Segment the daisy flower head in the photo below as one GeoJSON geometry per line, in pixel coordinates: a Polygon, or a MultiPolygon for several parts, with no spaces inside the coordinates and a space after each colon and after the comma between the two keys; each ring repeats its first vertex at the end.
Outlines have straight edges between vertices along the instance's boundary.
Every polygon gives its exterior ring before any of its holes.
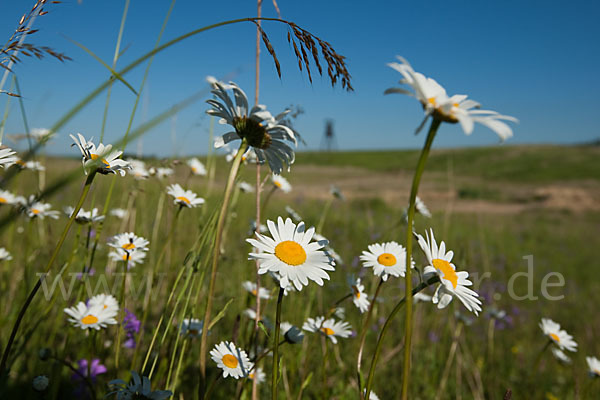
{"type": "Polygon", "coordinates": [[[272,174],[271,179],[272,182],[275,187],[276,188],[281,190],[285,193],[287,193],[291,192],[292,188],[291,184],[289,183],[287,179],[280,175],[276,174],[272,174]]]}
{"type": "MultiPolygon", "coordinates": [[[[251,293],[252,295],[257,296],[257,287],[256,283],[249,281],[244,281],[242,284],[243,288],[247,291],[251,293]]],[[[266,289],[262,287],[261,287],[258,292],[259,297],[262,299],[270,299],[270,292],[266,289]]]]}
{"type": "Polygon", "coordinates": [[[109,253],[109,258],[114,261],[126,261],[128,269],[133,267],[137,264],[143,263],[146,256],[146,251],[129,251],[122,248],[116,248],[109,253]]]}
{"type": "Polygon", "coordinates": [[[16,196],[12,193],[8,191],[0,189],[0,205],[3,204],[10,204],[8,205],[16,204],[16,196]]]}
{"type": "MultiPolygon", "coordinates": [[[[102,221],[105,217],[103,215],[99,215],[99,212],[97,208],[94,208],[90,211],[85,211],[84,209],[80,209],[76,217],[74,221],[80,224],[85,224],[102,221]]],[[[75,208],[69,206],[64,209],[66,215],[70,218],[73,213],[75,208]]]]}
{"type": "Polygon", "coordinates": [[[431,214],[424,202],[417,196],[416,195],[415,203],[415,207],[416,211],[425,217],[430,218],[433,216],[431,214]]]}
{"type": "Polygon", "coordinates": [[[69,308],[65,308],[64,312],[70,316],[69,322],[72,322],[75,327],[79,327],[84,330],[89,329],[94,329],[99,330],[113,324],[118,324],[115,318],[116,314],[112,309],[105,309],[102,305],[88,306],[83,302],[79,302],[76,306],[69,308]]]}
{"type": "Polygon", "coordinates": [[[171,168],[164,167],[160,167],[156,168],[153,167],[149,169],[150,176],[151,175],[158,177],[159,179],[163,179],[168,177],[174,174],[174,170],[171,168]]]}
{"type": "Polygon", "coordinates": [[[564,364],[569,364],[571,363],[571,359],[561,350],[558,348],[555,347],[551,349],[551,351],[555,358],[561,362],[566,363],[564,364]]]}
{"type": "Polygon", "coordinates": [[[119,307],[118,302],[115,297],[109,294],[98,294],[89,299],[88,304],[89,307],[100,306],[102,307],[102,309],[108,312],[111,311],[115,315],[119,312],[119,307]]]}
{"type": "Polygon", "coordinates": [[[243,90],[234,83],[225,84],[211,77],[207,79],[213,88],[212,93],[217,97],[206,101],[212,108],[207,113],[221,118],[220,123],[230,125],[234,130],[215,140],[215,147],[219,148],[234,140],[241,139],[246,141],[256,154],[259,163],[267,162],[273,173],[280,174],[285,166],[289,171],[289,166],[295,161],[294,151],[287,142],[297,145],[297,141],[294,132],[281,122],[290,109],[274,117],[263,104],[249,108],[247,97],[243,90]],[[228,91],[233,93],[234,102],[228,91]]]}
{"type": "Polygon", "coordinates": [[[114,248],[123,250],[128,253],[140,251],[147,251],[148,249],[149,241],[143,237],[139,237],[132,232],[117,234],[111,238],[111,240],[108,245],[114,248]]]}
{"type": "Polygon", "coordinates": [[[518,122],[514,117],[501,115],[494,111],[480,109],[480,104],[470,99],[465,95],[457,95],[449,96],[444,88],[433,79],[413,70],[412,66],[403,57],[398,57],[399,63],[395,62],[387,65],[402,74],[401,84],[405,85],[410,89],[402,88],[391,88],[386,90],[384,94],[399,93],[415,97],[422,105],[426,117],[418,130],[423,126],[427,118],[431,116],[439,121],[451,123],[459,123],[467,136],[472,133],[475,121],[491,129],[503,140],[512,136],[512,129],[503,121],[518,122]]]}
{"type": "Polygon", "coordinates": [[[323,241],[311,243],[315,230],[314,228],[305,229],[305,225],[302,221],[296,226],[289,217],[284,222],[283,218],[278,217],[277,225],[269,219],[267,223],[272,238],[256,232],[257,240],[250,238],[246,240],[260,252],[249,254],[249,259],[256,259],[259,263],[259,275],[268,272],[277,272],[280,276],[280,287],[285,288],[292,282],[298,291],[308,284],[309,279],[321,286],[323,285],[323,279],[330,280],[329,276],[326,271],[331,271],[335,270],[328,255],[322,249],[327,243],[323,241]]]}
{"type": "Polygon", "coordinates": [[[336,321],[332,318],[326,320],[322,315],[314,319],[310,317],[303,325],[302,329],[311,332],[317,332],[331,339],[334,344],[337,344],[337,337],[346,338],[351,335],[351,327],[348,322],[340,321],[336,321]]]}
{"type": "Polygon", "coordinates": [[[424,275],[438,275],[441,284],[437,287],[432,299],[432,302],[437,305],[439,309],[444,308],[452,301],[453,297],[457,297],[465,307],[476,315],[481,311],[481,302],[477,293],[469,288],[473,283],[468,279],[469,273],[465,271],[456,271],[455,265],[451,262],[454,254],[453,251],[446,251],[446,243],[442,241],[439,246],[436,242],[432,228],[428,234],[426,231],[426,238],[418,234],[415,234],[419,244],[426,256],[428,264],[424,269],[424,275]]]}
{"type": "Polygon", "coordinates": [[[599,377],[600,377],[600,361],[598,358],[594,357],[586,357],[586,361],[588,366],[589,372],[592,376],[599,377]]]}
{"type": "Polygon", "coordinates": [[[552,320],[543,317],[539,325],[545,335],[562,350],[567,350],[573,352],[577,351],[577,343],[574,341],[572,336],[568,334],[565,330],[560,329],[560,325],[552,320]]]}
{"type": "Polygon", "coordinates": [[[241,180],[238,184],[238,187],[240,191],[246,193],[251,193],[255,191],[254,186],[246,182],[242,181],[241,180]]]}
{"type": "Polygon", "coordinates": [[[198,159],[194,157],[195,158],[188,159],[186,162],[189,167],[190,167],[192,174],[196,175],[205,176],[207,173],[206,169],[203,163],[198,159]]]}
{"type": "Polygon", "coordinates": [[[370,303],[368,299],[368,295],[364,291],[364,285],[361,284],[361,278],[352,279],[349,283],[353,293],[352,297],[354,305],[359,309],[361,313],[363,313],[368,310],[370,303]]]}
{"type": "Polygon", "coordinates": [[[124,219],[128,214],[127,210],[119,208],[115,208],[115,209],[110,210],[109,215],[113,216],[120,219],[124,219]]]}
{"type": "Polygon", "coordinates": [[[131,173],[135,179],[139,180],[143,180],[149,178],[150,174],[147,168],[146,167],[145,162],[135,159],[128,159],[127,162],[129,162],[132,170],[131,173]]]}
{"type": "Polygon", "coordinates": [[[84,171],[87,175],[90,169],[95,168],[96,172],[103,174],[114,174],[118,173],[122,176],[126,175],[126,170],[131,168],[130,163],[119,158],[122,154],[122,151],[112,150],[112,145],[105,145],[101,143],[96,147],[94,143],[91,141],[86,140],[84,136],[79,133],[78,132],[77,137],[70,135],[75,143],[74,143],[79,149],[82,155],[82,162],[84,169],[84,171]]]}
{"type": "Polygon", "coordinates": [[[363,265],[366,269],[372,267],[375,275],[381,277],[385,282],[390,275],[397,277],[405,277],[406,267],[406,251],[403,246],[394,241],[390,242],[372,244],[368,246],[368,251],[363,251],[359,259],[363,261],[363,265]]]}
{"type": "Polygon", "coordinates": [[[141,399],[160,400],[167,399],[174,394],[168,390],[161,390],[151,391],[151,382],[149,378],[145,376],[141,377],[136,371],[131,371],[131,381],[128,383],[120,379],[113,380],[109,382],[111,392],[106,395],[106,397],[116,394],[116,399],[119,400],[141,399]]]}
{"type": "Polygon", "coordinates": [[[426,294],[422,292],[419,292],[413,295],[413,301],[414,303],[423,302],[432,302],[432,296],[426,294]]]}
{"type": "Polygon", "coordinates": [[[174,184],[167,187],[167,193],[173,197],[174,197],[174,203],[182,207],[194,208],[205,203],[205,200],[190,190],[185,190],[178,184],[174,184]]]}
{"type": "Polygon", "coordinates": [[[230,376],[236,379],[248,376],[248,372],[252,367],[249,358],[244,350],[236,347],[234,343],[225,341],[223,341],[215,346],[210,352],[211,357],[218,367],[223,370],[223,377],[226,378],[230,376]]]}
{"type": "Polygon", "coordinates": [[[28,170],[42,172],[40,171],[45,171],[45,167],[38,161],[31,160],[27,161],[25,161],[21,159],[16,159],[16,160],[13,165],[14,165],[23,170],[28,170]]]}
{"type": "Polygon", "coordinates": [[[45,128],[32,128],[29,134],[33,138],[39,142],[43,140],[48,140],[57,134],[53,132],[49,129],[45,128]]]}
{"type": "MultiPolygon", "coordinates": [[[[0,167],[2,167],[9,166],[17,162],[18,158],[14,156],[17,153],[11,149],[7,147],[5,147],[0,149],[0,167]]],[[[1,142],[0,145],[1,147],[1,142]]]]}
{"type": "Polygon", "coordinates": [[[7,261],[12,260],[12,257],[10,253],[3,247],[1,247],[0,250],[0,261],[7,261]]]}
{"type": "Polygon", "coordinates": [[[265,373],[261,367],[258,367],[249,372],[248,377],[249,379],[256,380],[256,383],[259,384],[264,382],[266,378],[266,374],[265,373]]]}
{"type": "Polygon", "coordinates": [[[38,201],[35,201],[33,196],[30,196],[26,209],[27,215],[31,218],[36,218],[43,219],[46,217],[57,219],[59,218],[59,212],[55,210],[51,210],[51,204],[38,201]]]}
{"type": "Polygon", "coordinates": [[[203,327],[203,321],[195,318],[186,318],[182,321],[180,331],[182,336],[197,337],[201,335],[203,327]]]}

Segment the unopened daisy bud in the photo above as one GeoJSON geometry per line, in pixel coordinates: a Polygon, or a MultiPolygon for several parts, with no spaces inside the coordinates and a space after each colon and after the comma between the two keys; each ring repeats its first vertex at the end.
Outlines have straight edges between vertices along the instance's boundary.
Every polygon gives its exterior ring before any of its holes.
{"type": "Polygon", "coordinates": [[[301,330],[297,327],[288,322],[282,322],[280,325],[280,329],[283,334],[286,341],[291,344],[296,344],[302,342],[304,335],[301,330]]]}
{"type": "Polygon", "coordinates": [[[39,375],[34,378],[32,382],[32,385],[35,390],[39,392],[42,392],[46,390],[49,384],[49,380],[47,376],[43,375],[39,375]]]}

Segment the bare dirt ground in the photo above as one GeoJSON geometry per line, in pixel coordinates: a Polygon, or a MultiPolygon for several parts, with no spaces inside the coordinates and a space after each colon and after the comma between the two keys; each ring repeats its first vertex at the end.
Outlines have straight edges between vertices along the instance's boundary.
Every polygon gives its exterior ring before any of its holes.
{"type": "MultiPolygon", "coordinates": [[[[478,213],[513,214],[541,208],[573,212],[600,211],[600,183],[596,181],[557,182],[543,185],[505,182],[491,182],[469,177],[456,177],[433,173],[426,173],[423,178],[419,194],[431,210],[451,208],[454,212],[478,213]],[[463,187],[485,187],[484,193],[464,194],[463,187]]],[[[290,178],[294,188],[293,195],[300,195],[306,198],[325,199],[329,197],[331,184],[337,186],[348,200],[380,198],[389,205],[395,207],[405,207],[408,201],[412,176],[405,173],[375,172],[365,169],[353,167],[331,167],[299,165],[294,167],[294,173],[290,178]]]]}

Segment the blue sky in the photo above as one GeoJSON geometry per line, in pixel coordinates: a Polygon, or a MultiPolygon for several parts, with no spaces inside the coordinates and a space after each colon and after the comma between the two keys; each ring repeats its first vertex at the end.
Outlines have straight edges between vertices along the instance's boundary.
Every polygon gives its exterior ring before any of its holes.
{"type": "MultiPolygon", "coordinates": [[[[574,143],[599,139],[597,94],[600,90],[599,66],[600,3],[585,1],[410,1],[277,1],[283,16],[332,44],[339,54],[346,56],[355,92],[347,93],[339,87],[332,88],[327,78],[313,77],[313,85],[299,68],[286,39],[287,29],[281,24],[267,21],[263,25],[274,46],[282,66],[283,79],[277,77],[273,62],[262,47],[260,101],[275,113],[294,103],[304,109],[295,126],[309,144],[301,149],[319,149],[326,119],[333,119],[340,149],[420,148],[425,137],[412,134],[422,118],[421,108],[413,98],[397,95],[384,96],[382,91],[398,82],[399,74],[385,65],[399,55],[406,57],[416,70],[436,79],[451,93],[465,93],[488,109],[517,117],[521,122],[513,127],[515,136],[507,143],[574,143]]],[[[28,42],[54,47],[74,59],[63,64],[49,57],[40,61],[26,58],[15,69],[20,82],[30,127],[48,127],[109,75],[100,64],[64,37],[69,37],[85,45],[110,64],[125,1],[70,1],[46,7],[50,13],[36,20],[35,28],[40,29],[28,42]]],[[[151,68],[147,88],[133,126],[136,126],[191,94],[206,88],[205,76],[231,76],[253,99],[255,27],[249,22],[220,28],[192,37],[158,55],[151,68]]],[[[202,100],[143,136],[143,154],[162,156],[200,154],[207,152],[209,119],[205,113],[207,106],[202,100]]],[[[249,1],[206,2],[177,0],[162,41],[219,21],[256,15],[256,5],[249,1]]],[[[122,45],[128,48],[117,64],[122,67],[152,49],[170,1],[131,1],[122,45]]],[[[80,132],[98,138],[105,99],[104,93],[59,132],[60,136],[50,143],[49,153],[70,153],[68,133],[80,132]]],[[[121,84],[114,85],[105,142],[115,141],[124,134],[134,101],[134,95],[121,84]]],[[[465,136],[458,126],[443,125],[436,141],[436,148],[498,144],[497,135],[479,125],[471,136],[465,136]]],[[[17,22],[33,1],[22,0],[2,3],[0,17],[0,34],[7,38],[17,22]]],[[[6,134],[24,131],[17,102],[12,98],[6,134]]],[[[141,83],[144,65],[124,77],[137,89],[141,83]]],[[[263,16],[277,16],[270,0],[263,1],[263,16]]],[[[0,96],[0,108],[3,113],[7,96],[0,96]]],[[[217,125],[217,133],[225,133],[225,128],[217,125]]],[[[128,150],[138,149],[134,142],[128,150]]]]}

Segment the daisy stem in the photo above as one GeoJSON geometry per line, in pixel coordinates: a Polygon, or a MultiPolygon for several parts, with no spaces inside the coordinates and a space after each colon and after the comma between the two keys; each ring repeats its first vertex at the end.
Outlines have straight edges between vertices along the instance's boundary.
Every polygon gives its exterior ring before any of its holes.
{"type": "Polygon", "coordinates": [[[544,346],[540,351],[535,360],[533,368],[531,370],[530,376],[530,380],[534,377],[539,367],[542,357],[542,356],[545,352],[551,345],[552,344],[552,340],[548,340],[546,344],[544,346]]]}
{"type": "Polygon", "coordinates": [[[322,233],[322,229],[324,225],[325,220],[332,204],[334,200],[334,198],[330,198],[326,203],[325,205],[316,229],[316,232],[321,234],[322,233]]]}
{"type": "MultiPolygon", "coordinates": [[[[367,380],[364,398],[369,399],[373,381],[375,369],[380,355],[384,338],[393,318],[408,300],[404,296],[396,305],[385,322],[380,332],[376,346],[375,352],[374,352],[367,380]]],[[[412,296],[418,293],[429,286],[439,282],[439,276],[431,276],[428,281],[419,283],[412,291],[410,298],[412,303],[412,296]]]]}
{"type": "Polygon", "coordinates": [[[363,392],[361,374],[362,355],[366,339],[366,335],[368,331],[368,326],[369,326],[373,310],[375,304],[381,288],[384,282],[384,281],[381,277],[375,292],[362,327],[360,339],[360,344],[358,352],[357,361],[357,376],[359,396],[362,400],[363,392]]]}
{"type": "Polygon", "coordinates": [[[69,219],[57,244],[47,264],[43,274],[40,275],[38,280],[20,310],[3,353],[0,363],[0,377],[4,376],[4,373],[12,345],[14,341],[20,325],[28,308],[39,290],[46,275],[47,275],[56,259],[76,216],[79,212],[87,196],[96,173],[94,170],[87,177],[79,199],[75,208],[69,219]]]}
{"type": "MultiPolygon", "coordinates": [[[[411,273],[412,251],[413,225],[414,217],[416,206],[416,198],[421,179],[432,144],[438,129],[442,121],[433,117],[425,143],[420,155],[412,182],[408,212],[407,231],[406,236],[406,265],[407,263],[405,282],[406,282],[405,289],[406,306],[405,313],[405,340],[402,387],[402,400],[408,399],[408,392],[410,376],[411,347],[412,331],[412,280],[411,273]]],[[[395,314],[393,311],[386,322],[385,328],[395,314]]],[[[367,392],[366,396],[367,400],[369,396],[367,392]]]]}
{"type": "Polygon", "coordinates": [[[120,309],[119,318],[118,323],[119,321],[118,329],[116,345],[115,367],[118,371],[119,365],[119,359],[121,343],[121,339],[122,327],[124,328],[123,320],[125,315],[125,290],[128,265],[130,258],[130,254],[131,253],[127,252],[126,260],[124,260],[123,275],[122,284],[120,294],[119,303],[120,309]]]}
{"type": "Polygon", "coordinates": [[[276,317],[275,330],[273,340],[273,353],[272,376],[272,400],[277,400],[278,391],[277,393],[278,371],[279,359],[278,355],[279,339],[281,316],[281,307],[284,294],[284,288],[280,287],[278,296],[276,317]]]}
{"type": "MultiPolygon", "coordinates": [[[[230,201],[233,190],[236,177],[242,161],[243,155],[248,147],[247,141],[242,139],[239,149],[232,163],[226,187],[222,204],[217,222],[216,233],[213,250],[211,274],[208,291],[206,308],[204,318],[205,324],[209,324],[211,315],[211,311],[215,285],[218,262],[220,255],[220,250],[223,231],[230,201]]],[[[201,337],[200,350],[200,392],[198,397],[202,398],[202,389],[205,384],[206,376],[206,345],[208,329],[203,329],[201,337]]]]}

